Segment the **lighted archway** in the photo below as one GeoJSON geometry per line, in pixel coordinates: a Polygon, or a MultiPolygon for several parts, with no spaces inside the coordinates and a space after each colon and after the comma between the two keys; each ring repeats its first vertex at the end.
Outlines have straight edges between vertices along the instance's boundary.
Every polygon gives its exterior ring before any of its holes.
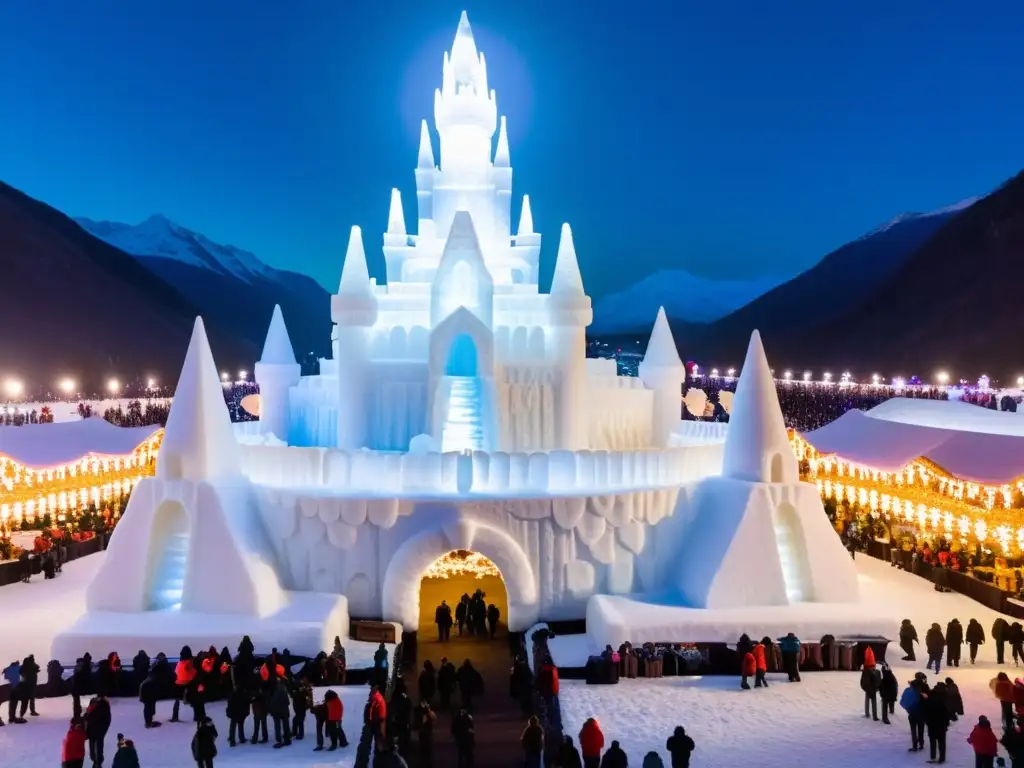
{"type": "Polygon", "coordinates": [[[384,620],[399,622],[410,629],[418,626],[420,614],[420,589],[422,576],[435,561],[453,550],[465,550],[479,553],[495,564],[503,577],[508,599],[507,626],[510,631],[524,631],[537,623],[539,612],[539,591],[536,577],[528,559],[517,542],[504,531],[463,519],[450,525],[426,529],[406,540],[391,557],[383,580],[382,605],[384,620]]]}
{"type": "MultiPolygon", "coordinates": [[[[458,603],[463,595],[473,598],[480,592],[485,606],[495,606],[499,613],[499,621],[493,630],[500,635],[508,621],[508,605],[507,590],[500,570],[490,559],[477,552],[462,550],[453,550],[436,559],[423,574],[420,581],[420,599],[418,629],[419,641],[439,639],[439,632],[436,622],[436,608],[445,600],[456,620],[458,603]]],[[[489,621],[485,621],[485,627],[480,627],[472,616],[468,616],[461,633],[457,621],[451,629],[451,637],[488,635],[493,631],[489,621]]]]}

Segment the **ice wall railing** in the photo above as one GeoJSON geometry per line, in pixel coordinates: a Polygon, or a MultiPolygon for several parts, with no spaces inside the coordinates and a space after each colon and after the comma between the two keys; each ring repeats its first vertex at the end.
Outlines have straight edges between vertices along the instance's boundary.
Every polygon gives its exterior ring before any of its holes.
{"type": "Polygon", "coordinates": [[[504,496],[535,494],[573,495],[678,486],[721,473],[723,445],[713,444],[643,451],[553,451],[541,453],[463,452],[412,454],[241,444],[243,471],[254,484],[293,489],[322,489],[333,493],[374,496],[491,494],[500,492],[504,496]]]}

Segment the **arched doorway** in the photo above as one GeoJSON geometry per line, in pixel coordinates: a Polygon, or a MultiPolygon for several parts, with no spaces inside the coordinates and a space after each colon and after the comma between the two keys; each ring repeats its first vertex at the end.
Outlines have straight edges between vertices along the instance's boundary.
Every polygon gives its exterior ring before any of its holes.
{"type": "Polygon", "coordinates": [[[190,525],[188,516],[183,506],[177,501],[164,501],[155,511],[151,531],[146,596],[146,609],[152,611],[181,608],[189,548],[190,525]]]}
{"type": "MultiPolygon", "coordinates": [[[[462,637],[481,639],[490,636],[491,626],[486,620],[486,611],[491,605],[497,609],[499,617],[494,636],[504,636],[508,625],[508,593],[500,570],[490,559],[479,553],[467,550],[453,550],[439,557],[426,569],[420,580],[418,638],[420,642],[438,641],[438,628],[436,624],[436,610],[443,600],[450,606],[454,620],[460,600],[464,595],[470,598],[466,614],[478,614],[483,610],[484,624],[483,628],[472,621],[470,615],[462,631],[462,637]],[[474,610],[480,604],[481,609],[474,610]]],[[[461,637],[457,622],[451,629],[451,640],[461,637]]]]}

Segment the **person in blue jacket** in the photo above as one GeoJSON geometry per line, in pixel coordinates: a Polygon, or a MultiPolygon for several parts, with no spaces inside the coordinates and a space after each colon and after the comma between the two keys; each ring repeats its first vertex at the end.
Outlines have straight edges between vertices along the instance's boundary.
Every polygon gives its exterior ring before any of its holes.
{"type": "Polygon", "coordinates": [[[8,721],[11,723],[18,723],[23,724],[27,721],[23,718],[18,716],[16,710],[16,705],[20,702],[21,696],[21,685],[22,679],[20,662],[16,660],[3,670],[2,674],[9,684],[11,689],[10,696],[8,703],[8,721]]]}
{"type": "Polygon", "coordinates": [[[779,640],[779,646],[782,657],[783,669],[787,674],[790,682],[800,682],[801,680],[798,665],[800,649],[801,647],[799,639],[791,632],[779,640]]]}
{"type": "Polygon", "coordinates": [[[909,751],[916,752],[924,749],[925,703],[929,690],[926,680],[926,676],[922,673],[917,673],[914,678],[903,692],[900,699],[900,705],[907,713],[911,731],[912,745],[909,751]]]}

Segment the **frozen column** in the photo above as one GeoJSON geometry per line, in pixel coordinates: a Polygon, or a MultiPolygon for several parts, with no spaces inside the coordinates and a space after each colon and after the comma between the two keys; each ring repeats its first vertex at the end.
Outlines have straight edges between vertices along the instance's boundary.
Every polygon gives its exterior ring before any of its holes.
{"type": "Polygon", "coordinates": [[[685,380],[685,367],[682,363],[663,308],[659,310],[643,361],[639,364],[639,376],[647,389],[652,390],[654,395],[652,414],[652,440],[655,447],[665,447],[672,432],[681,420],[682,410],[682,387],[685,380]]]}
{"type": "Polygon", "coordinates": [[[563,224],[549,300],[550,327],[548,333],[555,361],[559,371],[555,402],[557,417],[556,449],[577,450],[588,448],[589,442],[586,408],[586,351],[585,330],[592,320],[593,315],[590,300],[585,294],[570,227],[563,224]]]}
{"type": "Polygon", "coordinates": [[[259,431],[261,435],[272,434],[279,439],[287,442],[289,437],[290,407],[290,389],[298,384],[301,372],[296,360],[279,304],[274,310],[260,361],[255,364],[255,376],[260,388],[260,412],[259,431]]]}
{"type": "Polygon", "coordinates": [[[339,396],[337,446],[347,450],[357,450],[367,445],[368,439],[366,417],[369,374],[368,329],[375,323],[377,315],[377,302],[371,289],[360,227],[352,227],[338,292],[332,297],[331,308],[332,321],[336,324],[338,352],[337,361],[339,396]]]}

